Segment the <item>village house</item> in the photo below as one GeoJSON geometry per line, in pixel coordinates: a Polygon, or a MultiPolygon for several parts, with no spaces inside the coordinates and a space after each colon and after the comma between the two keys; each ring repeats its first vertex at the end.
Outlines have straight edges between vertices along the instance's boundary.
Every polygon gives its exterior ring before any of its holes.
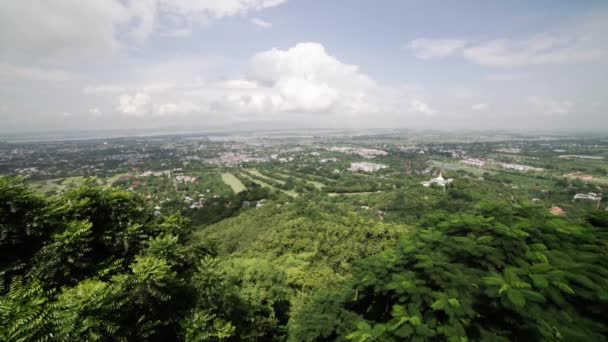
{"type": "Polygon", "coordinates": [[[388,167],[387,165],[373,163],[365,162],[353,162],[355,163],[351,163],[351,165],[349,169],[350,171],[355,172],[361,171],[371,173],[371,172],[375,172],[388,167]]]}

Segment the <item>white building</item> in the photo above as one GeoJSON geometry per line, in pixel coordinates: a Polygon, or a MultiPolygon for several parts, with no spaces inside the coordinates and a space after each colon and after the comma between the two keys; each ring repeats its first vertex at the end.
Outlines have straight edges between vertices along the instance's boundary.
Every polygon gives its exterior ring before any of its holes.
{"type": "Polygon", "coordinates": [[[468,159],[463,159],[461,162],[466,165],[471,166],[478,167],[482,167],[486,164],[485,160],[474,158],[466,158],[468,159]]]}
{"type": "Polygon", "coordinates": [[[425,181],[421,183],[424,187],[429,187],[434,184],[436,184],[444,188],[445,191],[446,185],[450,184],[453,180],[452,178],[445,179],[440,172],[439,176],[428,181],[425,181]]]}
{"type": "Polygon", "coordinates": [[[591,192],[586,194],[582,193],[578,193],[574,196],[573,200],[582,200],[599,201],[597,202],[601,201],[603,195],[591,192]]]}
{"type": "Polygon", "coordinates": [[[535,171],[539,172],[544,170],[543,168],[539,168],[526,165],[515,164],[507,163],[498,163],[502,168],[520,171],[535,171]]]}
{"type": "Polygon", "coordinates": [[[365,162],[354,162],[356,163],[351,163],[351,165],[349,169],[350,171],[355,172],[361,171],[370,173],[371,172],[375,172],[377,171],[389,167],[386,165],[373,163],[365,162]]]}

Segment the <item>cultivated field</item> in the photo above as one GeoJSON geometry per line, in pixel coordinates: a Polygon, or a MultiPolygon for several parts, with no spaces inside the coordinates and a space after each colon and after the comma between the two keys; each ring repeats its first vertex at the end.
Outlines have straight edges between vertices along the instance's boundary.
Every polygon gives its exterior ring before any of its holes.
{"type": "Polygon", "coordinates": [[[237,193],[244,191],[246,188],[241,181],[232,174],[230,173],[222,173],[221,176],[222,181],[226,184],[231,187],[234,192],[237,193]]]}

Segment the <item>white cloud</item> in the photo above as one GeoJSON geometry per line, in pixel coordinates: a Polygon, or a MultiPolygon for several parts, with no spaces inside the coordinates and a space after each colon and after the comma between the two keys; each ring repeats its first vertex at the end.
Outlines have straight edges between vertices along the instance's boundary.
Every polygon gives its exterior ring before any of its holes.
{"type": "Polygon", "coordinates": [[[11,48],[4,49],[0,54],[16,60],[26,57],[33,60],[54,59],[70,60],[84,55],[98,57],[105,54],[111,54],[134,45],[131,43],[141,44],[153,33],[159,31],[161,35],[177,37],[191,34],[192,26],[221,18],[255,12],[284,4],[287,0],[85,0],[11,1],[3,3],[0,13],[0,46],[11,48]]]}
{"type": "Polygon", "coordinates": [[[161,6],[167,11],[180,14],[186,16],[191,16],[201,15],[210,16],[214,18],[220,18],[242,14],[255,11],[259,11],[264,9],[278,6],[287,2],[287,0],[160,0],[161,6]]]}
{"type": "Polygon", "coordinates": [[[409,103],[409,107],[410,111],[417,113],[421,113],[426,115],[431,116],[436,114],[436,111],[430,108],[430,106],[426,103],[420,100],[416,99],[412,99],[409,103]]]}
{"type": "Polygon", "coordinates": [[[535,65],[558,64],[569,64],[604,60],[608,55],[608,46],[605,41],[605,35],[608,31],[608,25],[602,16],[589,18],[577,26],[567,27],[560,31],[543,33],[514,38],[506,38],[485,40],[461,39],[416,39],[409,42],[406,46],[415,56],[421,59],[443,58],[453,56],[459,56],[472,63],[485,66],[501,68],[509,68],[535,65]]]}
{"type": "Polygon", "coordinates": [[[534,114],[538,114],[548,116],[564,116],[570,114],[574,111],[575,107],[574,103],[570,101],[566,100],[558,100],[534,96],[527,98],[527,102],[531,109],[534,114]]]}
{"type": "Polygon", "coordinates": [[[455,39],[415,39],[408,43],[405,48],[412,50],[416,57],[423,59],[429,59],[449,56],[454,54],[463,49],[467,44],[467,40],[455,39]]]}
{"type": "Polygon", "coordinates": [[[167,37],[187,37],[192,35],[192,28],[188,27],[184,28],[179,28],[162,32],[161,35],[167,37]]]}
{"type": "Polygon", "coordinates": [[[271,28],[273,26],[272,23],[263,20],[259,18],[253,18],[251,21],[253,24],[259,27],[267,29],[267,28],[271,28]]]}
{"type": "Polygon", "coordinates": [[[162,116],[171,116],[185,114],[190,114],[200,110],[200,107],[193,103],[189,101],[183,101],[176,103],[165,103],[157,106],[155,110],[155,114],[162,116]]]}
{"type": "Polygon", "coordinates": [[[128,9],[117,0],[92,0],[88,1],[70,0],[58,0],[54,1],[12,1],[4,3],[0,12],[0,46],[12,48],[2,54],[32,57],[42,56],[47,57],[59,55],[71,57],[74,53],[89,52],[97,53],[117,50],[120,44],[116,39],[117,27],[128,22],[130,17],[128,9]]]}
{"type": "Polygon", "coordinates": [[[471,109],[476,111],[480,111],[484,110],[488,108],[488,104],[484,103],[478,103],[471,106],[471,109]]]}
{"type": "Polygon", "coordinates": [[[74,116],[73,115],[73,113],[69,112],[63,112],[62,115],[64,115],[62,116],[66,118],[74,116]]]}
{"type": "Polygon", "coordinates": [[[20,79],[34,81],[39,81],[62,82],[76,78],[77,75],[68,71],[52,69],[46,69],[35,67],[30,67],[18,66],[0,62],[0,78],[5,79],[20,79]]]}
{"type": "Polygon", "coordinates": [[[492,73],[494,74],[490,74],[485,77],[487,80],[494,81],[511,81],[524,79],[530,77],[530,75],[529,74],[517,73],[492,73]]]}
{"type": "Polygon", "coordinates": [[[118,99],[119,103],[116,110],[125,115],[135,117],[144,117],[148,113],[150,106],[151,101],[151,97],[147,94],[142,92],[138,92],[132,95],[126,94],[120,95],[118,99]]]}
{"type": "Polygon", "coordinates": [[[528,38],[516,40],[514,39],[503,39],[471,44],[462,50],[462,55],[471,62],[482,65],[496,67],[518,67],[530,65],[555,64],[575,63],[589,61],[596,59],[601,58],[606,52],[596,48],[581,46],[581,41],[573,37],[559,37],[547,35],[539,35],[528,38]]]}
{"type": "Polygon", "coordinates": [[[89,95],[94,94],[115,93],[119,93],[127,91],[127,87],[123,85],[115,84],[98,84],[96,85],[89,85],[84,87],[83,89],[83,93],[89,95]]]}
{"type": "Polygon", "coordinates": [[[249,81],[258,85],[259,91],[248,94],[239,101],[239,106],[249,106],[257,110],[268,110],[274,112],[310,112],[314,113],[334,111],[353,111],[352,103],[377,85],[367,76],[360,73],[357,66],[343,63],[334,57],[327,54],[324,47],[317,43],[300,43],[287,50],[272,49],[255,55],[250,60],[249,81]]]}
{"type": "MultiPolygon", "coordinates": [[[[330,55],[320,43],[299,43],[288,49],[272,49],[255,54],[250,58],[248,70],[244,77],[218,81],[200,81],[194,74],[189,80],[181,77],[167,82],[160,81],[125,84],[107,84],[89,85],[82,90],[88,94],[98,96],[116,94],[118,99],[117,111],[133,117],[148,118],[185,115],[223,118],[236,116],[250,119],[303,118],[305,113],[329,116],[336,118],[355,118],[373,121],[375,114],[403,119],[410,115],[415,117],[421,114],[428,116],[438,113],[429,104],[423,101],[423,91],[418,87],[407,87],[399,88],[380,85],[359,70],[358,66],[345,63],[330,55]]],[[[159,76],[164,73],[152,73],[159,76]]]]}
{"type": "Polygon", "coordinates": [[[94,108],[90,108],[89,111],[90,115],[94,117],[101,117],[102,115],[102,113],[100,109],[95,107],[94,108]]]}

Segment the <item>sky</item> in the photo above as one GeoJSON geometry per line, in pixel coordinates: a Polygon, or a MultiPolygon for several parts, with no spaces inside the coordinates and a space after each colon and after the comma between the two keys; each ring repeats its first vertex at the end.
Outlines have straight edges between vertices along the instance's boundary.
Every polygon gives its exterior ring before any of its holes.
{"type": "Polygon", "coordinates": [[[608,1],[509,0],[449,1],[421,0],[6,0],[0,11],[0,133],[126,129],[197,130],[332,128],[367,128],[537,130],[581,130],[608,131],[608,1]]]}

